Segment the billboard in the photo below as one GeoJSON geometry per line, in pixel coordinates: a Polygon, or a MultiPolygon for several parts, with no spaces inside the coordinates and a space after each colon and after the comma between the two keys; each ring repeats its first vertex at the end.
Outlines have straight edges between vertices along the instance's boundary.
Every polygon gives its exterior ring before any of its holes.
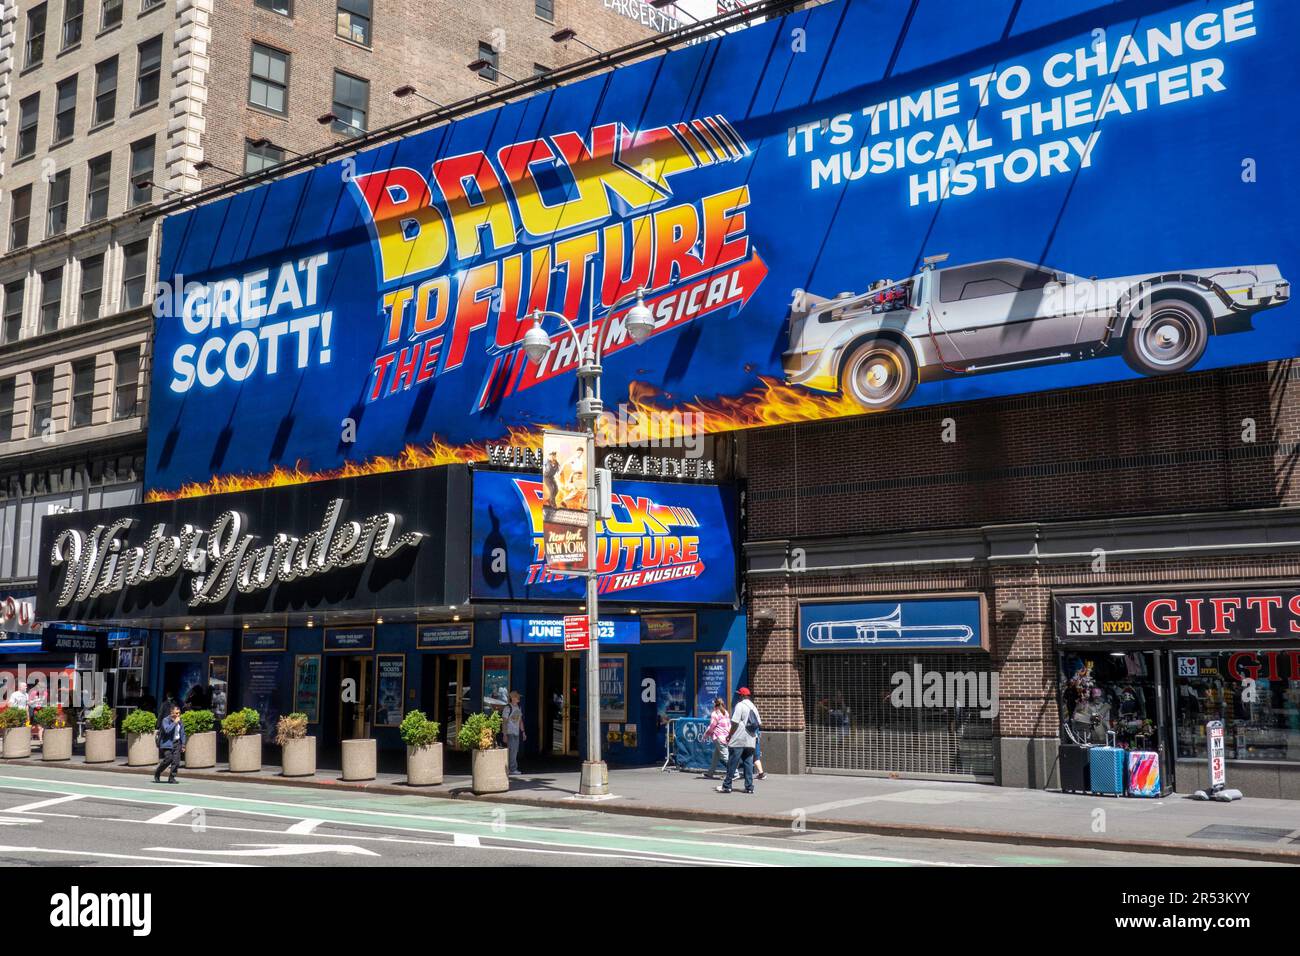
{"type": "Polygon", "coordinates": [[[801,650],[909,650],[988,650],[989,638],[985,623],[987,615],[984,597],[977,592],[929,595],[879,596],[866,600],[839,600],[819,602],[801,602],[799,606],[799,645],[801,650]]]}
{"type": "MultiPolygon", "coordinates": [[[[733,605],[737,599],[736,543],[739,535],[735,491],[727,486],[662,482],[614,481],[611,496],[613,517],[597,523],[596,562],[601,599],[641,603],[733,605]]],[[[476,470],[473,476],[471,598],[513,601],[554,600],[572,602],[585,598],[585,578],[548,570],[544,540],[544,484],[534,475],[476,470]]]]}
{"type": "Polygon", "coordinates": [[[1290,280],[1300,271],[1296,193],[1287,174],[1300,132],[1288,103],[1300,76],[1290,40],[1300,32],[1300,7],[1287,1],[1068,0],[1061,3],[842,0],[523,99],[168,218],[163,230],[146,482],[152,498],[479,459],[487,442],[532,440],[542,426],[572,423],[580,346],[600,336],[607,427],[671,431],[685,420],[713,432],[1213,368],[1300,354],[1290,280]],[[534,309],[562,312],[574,328],[547,316],[550,352],[533,362],[520,346],[534,309]],[[652,335],[635,347],[624,323],[639,288],[655,320],[652,335]]]}
{"type": "Polygon", "coordinates": [[[590,570],[589,542],[590,518],[588,495],[588,478],[591,438],[586,434],[547,430],[543,435],[542,502],[545,563],[552,570],[575,572],[590,570]]]}

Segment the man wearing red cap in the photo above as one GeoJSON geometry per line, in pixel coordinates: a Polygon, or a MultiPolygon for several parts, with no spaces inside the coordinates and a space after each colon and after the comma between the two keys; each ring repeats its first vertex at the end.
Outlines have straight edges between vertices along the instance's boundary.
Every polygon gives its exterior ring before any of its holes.
{"type": "Polygon", "coordinates": [[[731,785],[739,765],[744,767],[745,793],[754,793],[754,759],[758,732],[761,728],[761,722],[757,709],[751,699],[750,689],[742,687],[737,690],[737,702],[731,716],[731,733],[728,739],[728,765],[723,784],[715,788],[720,793],[732,793],[731,785]]]}

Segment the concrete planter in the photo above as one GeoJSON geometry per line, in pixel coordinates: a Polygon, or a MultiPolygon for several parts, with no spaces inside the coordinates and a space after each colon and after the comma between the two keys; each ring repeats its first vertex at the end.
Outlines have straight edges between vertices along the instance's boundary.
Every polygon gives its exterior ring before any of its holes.
{"type": "Polygon", "coordinates": [[[407,783],[411,786],[427,786],[443,784],[443,746],[440,742],[420,747],[407,746],[407,768],[408,774],[407,783]]]}
{"type": "Polygon", "coordinates": [[[127,767],[156,766],[159,760],[159,752],[154,733],[144,734],[127,733],[127,767]]]}
{"type": "Polygon", "coordinates": [[[184,757],[184,766],[189,769],[202,769],[215,767],[217,752],[217,735],[215,731],[209,731],[190,735],[187,739],[184,757]]]}
{"type": "Polygon", "coordinates": [[[42,761],[61,761],[71,759],[72,754],[74,730],[70,726],[61,728],[46,728],[42,735],[42,761]]]}
{"type": "Polygon", "coordinates": [[[26,726],[6,728],[3,732],[3,759],[12,759],[29,757],[31,753],[31,728],[26,726]]]}
{"type": "Polygon", "coordinates": [[[229,746],[229,771],[233,773],[244,773],[261,771],[262,765],[261,733],[228,738],[229,746]]]}
{"type": "Polygon", "coordinates": [[[488,750],[473,750],[472,755],[472,791],[476,794],[507,792],[508,788],[507,761],[508,753],[504,747],[488,750]]]}
{"type": "Polygon", "coordinates": [[[282,775],[288,777],[302,777],[315,775],[316,769],[316,739],[313,735],[301,738],[288,740],[282,746],[282,775]]]}
{"type": "Polygon", "coordinates": [[[85,730],[85,763],[108,763],[114,761],[116,757],[116,729],[111,728],[100,730],[85,730]]]}
{"type": "Polygon", "coordinates": [[[349,781],[374,780],[377,773],[377,745],[375,739],[364,738],[342,741],[342,780],[349,781]]]}

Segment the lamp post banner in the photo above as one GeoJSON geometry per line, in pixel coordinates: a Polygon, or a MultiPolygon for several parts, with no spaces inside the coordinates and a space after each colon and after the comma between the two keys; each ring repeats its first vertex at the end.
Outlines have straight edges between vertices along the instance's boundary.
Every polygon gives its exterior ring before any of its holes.
{"type": "Polygon", "coordinates": [[[542,497],[541,504],[543,518],[542,535],[544,562],[548,570],[573,573],[592,569],[588,538],[589,510],[588,480],[589,434],[548,431],[543,436],[542,497]]]}
{"type": "Polygon", "coordinates": [[[573,427],[577,367],[600,329],[604,410],[596,430],[638,442],[1216,368],[1300,356],[1300,330],[1290,284],[1300,270],[1300,195],[1290,177],[1300,133],[1288,106],[1300,84],[1300,5],[1288,0],[1073,0],[1069,2],[838,0],[546,90],[167,217],[162,230],[145,484],[151,500],[484,459],[487,444],[524,443],[544,427],[573,427]],[[574,325],[549,327],[550,350],[535,362],[522,347],[535,309],[562,314],[574,325]],[[629,295],[641,287],[655,327],[638,347],[628,332],[629,295]]]}

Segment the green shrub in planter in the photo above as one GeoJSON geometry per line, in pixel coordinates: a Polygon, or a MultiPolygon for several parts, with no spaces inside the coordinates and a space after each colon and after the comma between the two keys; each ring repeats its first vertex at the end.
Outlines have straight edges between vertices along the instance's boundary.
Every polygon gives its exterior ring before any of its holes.
{"type": "Polygon", "coordinates": [[[230,714],[222,720],[222,731],[229,738],[240,737],[260,733],[260,713],[254,708],[244,708],[230,714]]]}
{"type": "Polygon", "coordinates": [[[194,710],[181,713],[181,720],[187,737],[212,731],[215,725],[215,714],[210,710],[194,710]]]}
{"type": "Polygon", "coordinates": [[[25,726],[28,718],[28,713],[26,709],[17,707],[10,706],[0,712],[0,729],[10,729],[25,726]]]}
{"type": "Polygon", "coordinates": [[[307,736],[308,718],[305,713],[295,712],[279,717],[275,737],[276,745],[284,746],[286,742],[290,740],[303,739],[307,736]]]}
{"type": "Polygon", "coordinates": [[[475,713],[466,718],[458,733],[458,742],[462,748],[470,750],[487,750],[496,748],[495,738],[501,727],[501,717],[499,713],[494,712],[491,714],[475,713]]]}
{"type": "Polygon", "coordinates": [[[114,716],[112,708],[108,706],[106,702],[102,702],[88,711],[85,717],[85,725],[87,730],[107,730],[113,728],[114,716]]]}
{"type": "Polygon", "coordinates": [[[68,726],[62,711],[57,707],[46,706],[37,709],[32,718],[33,722],[44,729],[59,729],[68,726]]]}
{"type": "Polygon", "coordinates": [[[153,734],[157,728],[158,724],[157,717],[150,711],[137,709],[133,711],[123,720],[122,727],[124,733],[144,736],[153,734]]]}
{"type": "Polygon", "coordinates": [[[400,725],[399,732],[402,741],[409,746],[419,748],[425,747],[437,742],[440,727],[436,721],[430,721],[422,711],[414,710],[407,714],[400,725]]]}

